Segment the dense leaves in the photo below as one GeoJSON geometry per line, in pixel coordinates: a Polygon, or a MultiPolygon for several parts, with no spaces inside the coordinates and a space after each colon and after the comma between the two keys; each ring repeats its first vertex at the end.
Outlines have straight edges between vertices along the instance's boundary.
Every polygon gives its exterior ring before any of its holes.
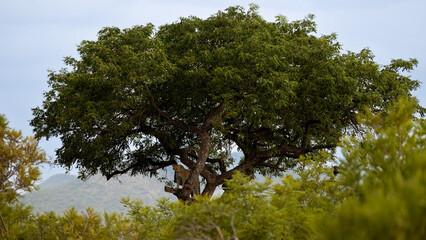
{"type": "Polygon", "coordinates": [[[38,166],[40,164],[46,162],[45,153],[38,148],[38,142],[32,137],[23,137],[22,132],[10,128],[6,119],[3,115],[0,115],[0,202],[1,206],[5,203],[10,203],[16,200],[21,190],[31,191],[33,188],[36,181],[39,180],[40,174],[38,166]]]}
{"type": "Polygon", "coordinates": [[[414,105],[406,100],[401,100],[389,110],[385,119],[378,115],[367,113],[362,120],[365,124],[375,130],[370,132],[362,139],[353,139],[345,144],[344,151],[345,158],[342,162],[342,172],[341,185],[347,193],[348,198],[334,218],[327,218],[323,220],[330,223],[328,230],[324,232],[324,239],[424,239],[426,235],[426,177],[426,122],[422,120],[413,121],[414,105]]]}
{"type": "Polygon", "coordinates": [[[39,180],[40,172],[38,168],[39,164],[46,162],[45,153],[38,148],[38,142],[32,137],[23,137],[21,132],[10,128],[6,119],[5,116],[0,114],[0,236],[7,237],[12,226],[3,218],[9,216],[7,215],[3,217],[4,214],[10,212],[10,208],[9,205],[14,203],[22,192],[23,190],[28,191],[32,191],[36,181],[39,180]]]}
{"type": "Polygon", "coordinates": [[[267,173],[279,173],[296,165],[299,156],[324,149],[334,149],[341,135],[359,128],[355,115],[367,108],[375,112],[384,110],[390,102],[400,96],[411,97],[410,92],[419,86],[419,82],[401,73],[411,71],[417,64],[416,60],[393,60],[388,66],[375,63],[372,51],[365,49],[358,53],[351,52],[343,53],[335,35],[320,35],[316,33],[316,25],[312,16],[291,23],[283,16],[278,16],[275,22],[267,22],[257,13],[257,7],[253,5],[246,11],[241,7],[231,7],[206,19],[191,17],[155,28],[150,24],[127,29],[105,28],[100,31],[96,41],[83,41],[78,48],[80,59],[69,57],[64,60],[69,67],[49,74],[50,91],[46,92],[43,105],[33,110],[34,118],[31,122],[37,137],[61,137],[62,147],[58,149],[56,162],[67,167],[77,166],[82,177],[93,175],[99,171],[108,178],[124,173],[156,174],[158,170],[178,161],[190,169],[191,175],[182,190],[167,189],[179,198],[188,200],[200,174],[206,182],[203,193],[211,196],[216,188],[237,171],[249,173],[260,171],[267,173]],[[236,146],[245,154],[240,161],[231,157],[229,152],[236,146]]]}
{"type": "Polygon", "coordinates": [[[334,176],[324,162],[325,158],[315,158],[319,163],[309,159],[304,161],[307,170],[298,172],[304,177],[296,179],[289,175],[281,179],[279,183],[274,183],[269,179],[262,183],[252,181],[240,174],[234,175],[232,181],[226,182],[231,190],[226,192],[219,198],[211,200],[202,197],[189,206],[183,205],[175,210],[174,231],[174,238],[179,239],[310,239],[315,238],[316,234],[313,223],[318,215],[331,214],[335,208],[335,204],[340,202],[335,186],[334,176]]]}

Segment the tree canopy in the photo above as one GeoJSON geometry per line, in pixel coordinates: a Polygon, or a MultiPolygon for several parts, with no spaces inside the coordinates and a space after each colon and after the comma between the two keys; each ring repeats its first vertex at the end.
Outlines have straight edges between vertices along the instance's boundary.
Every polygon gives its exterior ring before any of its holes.
{"type": "Polygon", "coordinates": [[[13,203],[23,190],[28,191],[32,190],[36,181],[39,180],[40,174],[38,165],[46,162],[45,154],[38,146],[38,142],[32,137],[23,137],[21,131],[10,128],[5,116],[0,114],[0,208],[6,203],[13,203]]]}
{"type": "Polygon", "coordinates": [[[34,137],[23,137],[22,132],[10,128],[5,116],[0,113],[0,236],[7,237],[9,232],[8,227],[3,218],[4,210],[8,208],[8,205],[14,203],[23,191],[32,191],[37,180],[39,180],[40,174],[38,165],[46,162],[45,153],[39,149],[38,144],[34,137]]]}
{"type": "Polygon", "coordinates": [[[67,57],[64,61],[68,68],[50,72],[48,81],[50,88],[41,107],[33,109],[34,118],[31,123],[38,138],[60,137],[63,146],[56,150],[58,164],[68,167],[76,166],[83,178],[100,172],[108,178],[125,173],[156,174],[158,170],[179,162],[192,172],[182,189],[165,188],[181,199],[190,199],[190,192],[200,175],[205,181],[204,194],[211,196],[216,188],[237,171],[246,172],[260,171],[278,173],[294,166],[299,156],[324,149],[333,149],[343,134],[357,130],[360,125],[354,115],[366,109],[376,112],[383,111],[390,102],[402,96],[416,99],[409,93],[419,87],[419,82],[402,73],[414,69],[418,60],[393,60],[387,66],[374,62],[374,56],[368,48],[358,52],[343,52],[335,34],[319,36],[316,32],[316,25],[311,15],[302,20],[290,22],[283,16],[278,16],[275,22],[267,22],[257,11],[257,6],[252,5],[248,10],[238,6],[221,11],[204,20],[196,17],[181,18],[175,23],[155,27],[151,24],[124,29],[110,27],[102,29],[96,41],[83,41],[78,47],[80,58],[67,57]],[[236,147],[245,155],[242,159],[233,159],[229,153],[236,147]]]}

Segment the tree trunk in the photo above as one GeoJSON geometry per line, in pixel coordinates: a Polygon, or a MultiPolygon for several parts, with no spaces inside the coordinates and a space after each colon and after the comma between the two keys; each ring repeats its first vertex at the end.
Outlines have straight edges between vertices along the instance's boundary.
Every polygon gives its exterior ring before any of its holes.
{"type": "Polygon", "coordinates": [[[210,197],[214,194],[215,190],[219,184],[217,184],[217,179],[216,181],[211,183],[209,182],[208,181],[202,193],[202,195],[210,197]]]}
{"type": "Polygon", "coordinates": [[[208,155],[210,148],[210,137],[208,133],[209,132],[204,132],[201,136],[201,144],[200,151],[194,170],[193,168],[189,177],[183,187],[181,191],[178,191],[177,197],[186,201],[190,199],[190,195],[196,183],[200,182],[198,181],[197,181],[199,177],[201,172],[204,168],[208,155]]]}

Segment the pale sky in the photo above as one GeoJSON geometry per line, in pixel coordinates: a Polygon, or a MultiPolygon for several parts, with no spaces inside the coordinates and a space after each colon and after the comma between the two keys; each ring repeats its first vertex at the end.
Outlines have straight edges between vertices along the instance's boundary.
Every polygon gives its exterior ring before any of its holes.
{"type": "MultiPolygon", "coordinates": [[[[388,64],[392,58],[417,58],[420,64],[411,74],[413,78],[423,82],[422,87],[414,93],[420,100],[422,105],[426,107],[426,0],[279,0],[249,1],[217,0],[213,1],[177,0],[18,0],[0,0],[0,113],[5,114],[9,121],[11,127],[22,130],[24,135],[32,135],[32,128],[28,125],[32,115],[31,109],[42,104],[43,92],[48,90],[47,81],[47,69],[57,70],[64,66],[62,61],[65,56],[77,57],[76,46],[83,40],[95,40],[97,32],[103,27],[112,26],[123,28],[146,24],[150,22],[157,26],[177,21],[179,17],[195,16],[205,18],[230,6],[241,5],[247,8],[251,2],[259,5],[261,14],[267,21],[274,21],[275,16],[284,15],[290,20],[299,20],[311,13],[315,15],[319,34],[337,33],[339,42],[343,44],[343,50],[358,51],[368,46],[373,52],[379,64],[388,64]]],[[[44,141],[40,144],[50,157],[54,158],[54,149],[60,147],[60,142],[56,140],[44,141]]],[[[44,179],[63,170],[44,168],[44,179]]]]}

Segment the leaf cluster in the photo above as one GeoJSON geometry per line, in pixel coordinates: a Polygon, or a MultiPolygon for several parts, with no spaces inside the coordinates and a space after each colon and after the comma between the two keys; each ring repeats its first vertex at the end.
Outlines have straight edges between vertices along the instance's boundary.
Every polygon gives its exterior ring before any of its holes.
{"type": "Polygon", "coordinates": [[[36,181],[39,180],[40,172],[38,168],[38,165],[46,162],[45,154],[38,146],[38,142],[32,137],[23,137],[22,132],[10,128],[4,115],[0,115],[0,206],[6,203],[10,203],[16,200],[19,195],[19,192],[23,190],[28,191],[32,190],[36,181]]]}
{"type": "MultiPolygon", "coordinates": [[[[8,228],[8,223],[4,221],[3,214],[4,211],[10,214],[9,205],[14,203],[23,191],[31,191],[35,188],[35,183],[39,178],[41,174],[39,170],[38,165],[46,162],[45,153],[39,149],[37,140],[33,137],[23,137],[21,131],[18,131],[9,127],[5,116],[0,113],[0,236],[9,236],[9,231],[13,230],[8,228]]],[[[16,214],[28,215],[28,208],[20,208],[22,211],[16,214]]]]}
{"type": "Polygon", "coordinates": [[[328,221],[328,228],[323,234],[324,239],[423,239],[426,235],[426,222],[424,217],[426,213],[425,203],[426,189],[426,125],[423,119],[413,120],[413,115],[416,105],[406,99],[401,99],[388,110],[385,118],[380,114],[373,114],[367,111],[362,118],[362,122],[373,129],[362,139],[347,139],[344,145],[344,156],[341,167],[342,176],[340,180],[347,199],[333,218],[324,219],[323,223],[328,221]]]}

